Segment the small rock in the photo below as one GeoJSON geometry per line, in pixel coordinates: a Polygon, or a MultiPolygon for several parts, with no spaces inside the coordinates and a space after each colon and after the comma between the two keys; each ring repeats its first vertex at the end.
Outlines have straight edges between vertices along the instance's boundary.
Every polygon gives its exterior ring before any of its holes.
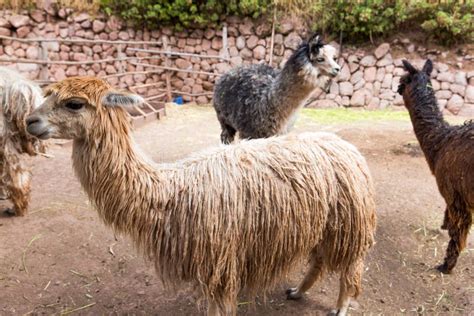
{"type": "Polygon", "coordinates": [[[60,68],[59,68],[55,71],[54,75],[54,79],[57,81],[60,81],[66,79],[67,77],[65,72],[64,69],[60,68]]]}
{"type": "Polygon", "coordinates": [[[322,99],[318,100],[315,100],[311,102],[308,106],[308,108],[334,108],[338,107],[338,105],[336,101],[328,99],[322,99]]]}
{"type": "Polygon", "coordinates": [[[250,19],[245,19],[244,22],[239,24],[239,30],[240,34],[245,35],[252,35],[253,33],[253,28],[254,28],[253,24],[250,19]]]}
{"type": "Polygon", "coordinates": [[[285,38],[284,43],[285,47],[295,50],[298,48],[302,41],[301,37],[295,32],[292,32],[285,38]]]}
{"type": "Polygon", "coordinates": [[[416,48],[414,44],[409,44],[406,49],[407,49],[407,52],[410,53],[414,53],[416,48]]]}
{"type": "Polygon", "coordinates": [[[259,45],[253,49],[253,55],[255,59],[260,60],[264,59],[265,58],[265,54],[266,52],[265,47],[259,45]]]}
{"type": "Polygon", "coordinates": [[[87,58],[86,54],[82,53],[74,53],[73,58],[74,61],[83,61],[87,60],[87,58]]]}
{"type": "Polygon", "coordinates": [[[222,63],[215,64],[215,67],[218,73],[222,74],[227,72],[231,70],[232,69],[230,65],[227,63],[224,62],[222,63]]]}
{"type": "Polygon", "coordinates": [[[470,85],[466,88],[465,93],[465,98],[468,103],[474,103],[474,86],[470,85]]]}
{"type": "Polygon", "coordinates": [[[365,67],[368,67],[375,66],[377,60],[376,59],[373,55],[369,55],[364,57],[363,57],[360,62],[360,66],[361,65],[365,67]]]}
{"type": "Polygon", "coordinates": [[[376,81],[381,82],[382,82],[385,76],[385,68],[383,67],[377,69],[376,77],[376,81]]]}
{"type": "Polygon", "coordinates": [[[369,95],[370,97],[370,92],[364,89],[363,89],[356,91],[352,96],[350,101],[350,105],[353,107],[362,107],[366,105],[366,99],[369,95]]]}
{"type": "Polygon", "coordinates": [[[102,32],[105,28],[106,24],[103,22],[99,20],[94,20],[92,24],[92,29],[94,33],[98,33],[102,32]]]}
{"type": "Polygon", "coordinates": [[[439,82],[435,79],[431,79],[433,80],[430,80],[432,85],[432,87],[435,92],[439,90],[440,90],[441,87],[439,82]]]}
{"type": "Polygon", "coordinates": [[[345,81],[339,83],[339,91],[340,95],[345,96],[351,96],[353,93],[353,87],[352,83],[345,81]]]}
{"type": "Polygon", "coordinates": [[[349,67],[347,63],[345,63],[340,72],[337,78],[337,79],[339,82],[344,81],[348,81],[350,79],[350,75],[351,75],[349,67]]]}
{"type": "Polygon", "coordinates": [[[434,68],[436,69],[440,72],[445,72],[449,70],[449,66],[447,64],[438,62],[434,64],[434,68]]]}
{"type": "Polygon", "coordinates": [[[352,75],[350,79],[350,81],[352,84],[356,84],[358,82],[363,79],[363,73],[362,71],[358,71],[353,74],[352,75]]]}
{"type": "Polygon", "coordinates": [[[450,112],[456,115],[460,110],[464,103],[464,101],[462,97],[456,94],[453,94],[451,98],[449,99],[447,104],[446,107],[450,112]]]}
{"type": "Polygon", "coordinates": [[[361,80],[354,84],[354,91],[361,89],[364,85],[365,86],[366,83],[364,79],[361,79],[361,80]]]}
{"type": "Polygon", "coordinates": [[[257,43],[259,39],[257,36],[253,35],[252,35],[247,39],[246,43],[248,48],[250,49],[254,49],[257,45],[257,43]]]}
{"type": "Polygon", "coordinates": [[[471,104],[465,103],[463,107],[462,107],[458,113],[459,116],[467,117],[471,118],[474,117],[474,104],[471,104]]]}
{"type": "Polygon", "coordinates": [[[39,52],[37,47],[31,46],[27,48],[26,53],[26,57],[29,59],[36,59],[38,58],[38,54],[39,52]]]}
{"type": "Polygon", "coordinates": [[[286,21],[279,25],[279,33],[286,35],[290,33],[294,28],[293,23],[286,21]]]}
{"type": "Polygon", "coordinates": [[[180,69],[192,69],[192,63],[187,60],[180,58],[179,58],[175,60],[175,65],[180,69]]]}
{"type": "Polygon", "coordinates": [[[45,15],[43,11],[41,10],[35,10],[30,13],[30,16],[35,22],[40,23],[44,22],[45,20],[45,15]]]}
{"type": "Polygon", "coordinates": [[[378,59],[380,59],[386,55],[390,49],[390,44],[388,43],[382,43],[382,44],[378,46],[374,52],[375,57],[378,59]]]}
{"type": "Polygon", "coordinates": [[[449,90],[440,90],[436,92],[435,93],[435,97],[438,99],[450,99],[452,95],[452,92],[449,90]]]}
{"type": "Polygon", "coordinates": [[[22,26],[16,30],[18,38],[25,38],[31,31],[30,27],[26,26],[22,26]]]}
{"type": "Polygon", "coordinates": [[[9,18],[9,20],[10,24],[15,28],[17,28],[31,24],[30,23],[30,19],[28,16],[22,15],[14,15],[9,18]]]}
{"type": "Polygon", "coordinates": [[[436,79],[442,82],[446,82],[453,83],[454,81],[454,77],[453,73],[449,72],[440,72],[437,77],[436,79]]]}
{"type": "Polygon", "coordinates": [[[380,99],[377,97],[372,97],[370,101],[367,106],[368,109],[373,110],[378,109],[380,104],[380,99]]]}
{"type": "Polygon", "coordinates": [[[397,92],[400,81],[400,77],[398,76],[394,76],[392,80],[392,91],[396,93],[397,92]]]}
{"type": "MultiPolygon", "coordinates": [[[[369,67],[365,69],[364,74],[364,80],[367,82],[371,82],[375,81],[377,72],[377,68],[375,67],[369,67]]],[[[375,64],[375,60],[374,58],[374,62],[375,64]]],[[[361,62],[362,64],[362,61],[361,62]]]]}
{"type": "Polygon", "coordinates": [[[381,87],[384,88],[391,88],[393,76],[392,74],[386,74],[382,83],[381,87]]]}
{"type": "Polygon", "coordinates": [[[87,13],[81,13],[79,14],[73,18],[74,22],[79,23],[84,22],[82,21],[90,20],[90,15],[87,13]]]}
{"type": "Polygon", "coordinates": [[[3,36],[11,36],[11,30],[7,28],[4,27],[0,27],[0,35],[3,36]]]}
{"type": "Polygon", "coordinates": [[[395,67],[393,71],[393,75],[396,76],[403,76],[405,74],[405,70],[403,68],[399,67],[395,67]]]}
{"type": "Polygon", "coordinates": [[[0,27],[5,28],[10,28],[11,26],[10,22],[5,18],[1,17],[0,18],[0,27]]]}
{"type": "Polygon", "coordinates": [[[118,33],[118,36],[120,40],[127,41],[131,38],[130,37],[128,33],[129,32],[122,31],[118,33]]]}
{"type": "Polygon", "coordinates": [[[466,86],[454,83],[450,85],[450,89],[453,93],[458,94],[463,97],[465,96],[465,94],[466,86]]]}
{"type": "Polygon", "coordinates": [[[393,104],[396,106],[402,106],[404,105],[404,101],[402,96],[398,94],[396,94],[394,100],[393,99],[393,104]]]}
{"type": "Polygon", "coordinates": [[[460,71],[459,71],[454,74],[454,83],[464,86],[468,85],[467,84],[467,79],[466,72],[460,71]]]}
{"type": "Polygon", "coordinates": [[[393,60],[391,54],[387,54],[385,55],[384,55],[383,59],[381,59],[377,62],[377,66],[380,67],[391,65],[393,64],[393,60]]]}
{"type": "Polygon", "coordinates": [[[241,36],[240,36],[238,37],[237,37],[236,41],[236,45],[237,49],[242,50],[244,47],[245,49],[246,43],[245,38],[241,36]]]}

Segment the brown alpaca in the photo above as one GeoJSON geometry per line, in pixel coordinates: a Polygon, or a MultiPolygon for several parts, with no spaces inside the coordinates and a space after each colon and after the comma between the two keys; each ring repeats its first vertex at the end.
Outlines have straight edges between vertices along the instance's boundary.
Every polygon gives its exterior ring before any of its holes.
{"type": "Polygon", "coordinates": [[[444,263],[438,266],[438,270],[444,273],[450,273],[455,266],[460,253],[465,248],[468,234],[472,223],[472,214],[474,210],[474,125],[472,121],[460,126],[451,126],[444,120],[439,108],[429,79],[433,66],[431,61],[427,60],[422,70],[416,70],[408,61],[403,61],[404,66],[408,73],[402,78],[398,91],[403,96],[405,105],[409,112],[416,136],[424,153],[430,169],[436,178],[438,187],[447,204],[442,229],[447,229],[449,234],[450,238],[444,263]]]}
{"type": "Polygon", "coordinates": [[[23,216],[27,212],[30,195],[31,171],[25,160],[24,155],[34,156],[40,152],[44,152],[44,146],[37,138],[33,137],[26,132],[26,124],[25,119],[33,109],[37,107],[43,102],[42,91],[37,85],[27,80],[15,72],[7,68],[0,67],[0,92],[1,108],[3,116],[3,134],[0,139],[0,187],[2,198],[11,200],[13,207],[6,210],[5,212],[10,215],[23,216]]]}
{"type": "Polygon", "coordinates": [[[337,308],[341,316],[346,313],[351,298],[357,297],[360,291],[364,257],[373,243],[375,227],[375,212],[372,182],[366,162],[355,147],[334,135],[325,133],[246,141],[239,144],[212,149],[175,163],[156,165],[142,155],[132,141],[127,112],[121,107],[142,102],[140,97],[115,91],[104,81],[93,78],[70,78],[48,87],[46,102],[28,117],[28,131],[43,139],[51,137],[73,139],[73,165],[81,184],[95,205],[101,218],[116,231],[130,235],[136,245],[155,265],[157,273],[165,284],[176,285],[190,282],[208,301],[208,315],[236,314],[238,293],[245,289],[252,295],[258,293],[263,295],[303,259],[311,259],[310,271],[298,288],[289,290],[287,298],[298,299],[326,271],[337,271],[341,273],[340,290],[337,308]]]}

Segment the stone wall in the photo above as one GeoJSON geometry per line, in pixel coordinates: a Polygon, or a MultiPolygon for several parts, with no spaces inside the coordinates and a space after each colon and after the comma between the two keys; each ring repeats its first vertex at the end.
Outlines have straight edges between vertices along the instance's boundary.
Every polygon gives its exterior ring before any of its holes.
{"type": "MultiPolygon", "coordinates": [[[[226,20],[228,49],[223,49],[222,29],[198,29],[176,32],[169,28],[151,31],[128,28],[118,19],[73,12],[65,8],[58,10],[49,8],[16,14],[8,11],[0,11],[0,35],[22,38],[76,38],[104,40],[167,41],[171,50],[199,54],[228,56],[228,62],[221,59],[203,59],[195,57],[172,58],[170,66],[182,69],[196,70],[221,74],[238,65],[268,62],[270,57],[271,25],[268,21],[255,21],[230,17],[226,20]]],[[[339,62],[343,67],[340,75],[332,84],[328,93],[317,90],[307,104],[312,107],[365,107],[372,109],[402,105],[402,99],[396,92],[400,77],[404,72],[401,66],[401,58],[394,57],[409,55],[412,63],[420,67],[427,56],[434,59],[433,87],[436,91],[440,106],[445,112],[470,116],[474,115],[474,72],[462,69],[472,69],[472,56],[460,56],[445,63],[435,62],[445,56],[440,51],[428,51],[422,47],[417,47],[407,39],[381,44],[375,49],[364,49],[346,46],[339,62]]],[[[90,44],[84,45],[50,42],[48,48],[50,60],[71,61],[99,60],[117,56],[116,48],[109,44],[90,44]]],[[[184,95],[182,99],[200,104],[209,104],[216,76],[175,72],[171,78],[172,88],[195,96],[184,95]]],[[[54,65],[49,67],[50,80],[60,80],[68,76],[85,75],[102,76],[114,74],[120,71],[142,71],[148,68],[124,62],[116,62],[74,66],[54,65]]],[[[278,27],[274,40],[273,65],[280,68],[307,34],[305,30],[289,22],[281,22],[278,27]]],[[[107,79],[113,84],[123,88],[137,85],[159,82],[160,86],[138,89],[139,94],[156,95],[165,87],[165,72],[145,75],[137,74],[107,79]]],[[[20,43],[16,41],[1,40],[0,57],[37,59],[40,53],[38,45],[34,43],[20,43]]],[[[17,64],[16,68],[34,78],[38,78],[39,66],[32,64],[17,64]]],[[[148,53],[139,53],[126,50],[126,45],[122,51],[128,56],[148,56],[148,53]]],[[[163,59],[154,59],[149,62],[155,65],[164,65],[163,59]]],[[[133,46],[142,48],[148,46],[133,46]]]]}

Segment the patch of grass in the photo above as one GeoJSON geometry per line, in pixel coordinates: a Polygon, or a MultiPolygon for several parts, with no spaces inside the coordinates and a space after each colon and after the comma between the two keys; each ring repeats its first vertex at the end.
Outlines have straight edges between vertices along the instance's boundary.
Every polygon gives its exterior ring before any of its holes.
{"type": "Polygon", "coordinates": [[[365,122],[392,121],[398,121],[409,122],[409,115],[407,111],[381,110],[369,110],[345,108],[334,108],[329,109],[303,109],[301,112],[301,117],[320,124],[337,124],[342,123],[365,122]]]}

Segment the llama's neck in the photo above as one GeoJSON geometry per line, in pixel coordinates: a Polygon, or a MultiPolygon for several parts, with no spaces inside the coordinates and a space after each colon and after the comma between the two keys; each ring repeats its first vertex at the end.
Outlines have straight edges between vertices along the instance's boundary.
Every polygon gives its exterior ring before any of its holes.
{"type": "Polygon", "coordinates": [[[448,123],[444,121],[443,116],[438,106],[433,90],[425,87],[417,87],[412,91],[411,95],[404,96],[406,102],[410,103],[412,105],[407,107],[409,112],[414,129],[415,134],[423,151],[431,171],[433,172],[435,166],[438,153],[441,148],[444,144],[444,140],[446,136],[447,131],[451,128],[448,123]]]}
{"type": "Polygon", "coordinates": [[[297,110],[304,105],[304,103],[319,83],[319,71],[315,68],[309,65],[301,67],[287,63],[280,73],[278,75],[273,85],[271,92],[271,106],[276,107],[274,112],[279,114],[281,120],[287,119],[297,110]]]}
{"type": "Polygon", "coordinates": [[[156,226],[164,208],[166,190],[160,175],[160,171],[154,168],[136,149],[131,139],[126,115],[117,110],[108,114],[114,122],[103,128],[97,128],[93,135],[84,140],[75,140],[73,146],[73,162],[75,171],[83,187],[90,199],[95,205],[100,216],[106,224],[111,225],[116,231],[126,233],[132,236],[139,248],[146,247],[149,233],[158,229],[156,226]]]}

